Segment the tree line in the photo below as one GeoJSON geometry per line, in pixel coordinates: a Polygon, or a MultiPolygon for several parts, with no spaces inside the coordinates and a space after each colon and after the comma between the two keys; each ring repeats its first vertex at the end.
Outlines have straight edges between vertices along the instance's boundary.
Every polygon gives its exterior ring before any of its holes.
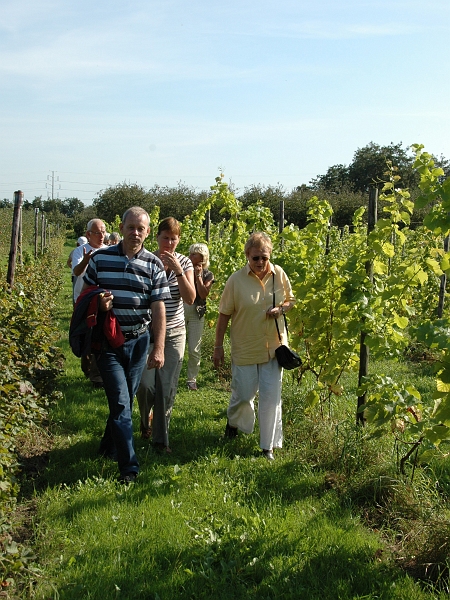
{"type": "MultiPolygon", "coordinates": [[[[419,195],[419,174],[413,169],[414,155],[410,148],[404,148],[401,143],[382,146],[371,142],[366,146],[356,150],[350,165],[339,164],[329,167],[326,173],[290,190],[285,189],[281,184],[263,186],[257,183],[242,190],[231,189],[245,208],[259,201],[269,209],[277,223],[279,219],[280,201],[284,201],[284,221],[304,228],[308,221],[308,203],[313,196],[328,200],[333,210],[333,224],[339,227],[350,226],[355,211],[362,206],[366,206],[369,189],[375,185],[381,189],[391,168],[395,169],[398,188],[409,188],[412,201],[419,195]]],[[[142,206],[150,213],[158,205],[160,218],[173,216],[182,222],[188,216],[211,194],[211,190],[198,190],[183,183],[173,187],[155,185],[148,189],[136,183],[124,182],[107,188],[98,193],[90,206],[85,206],[78,198],[54,199],[43,200],[37,196],[32,202],[24,201],[23,210],[38,209],[46,214],[49,221],[74,230],[74,236],[82,235],[89,220],[95,216],[111,223],[132,205],[142,206]]],[[[450,161],[442,156],[433,158],[435,165],[443,169],[445,179],[450,173],[450,161]]],[[[213,206],[210,217],[213,222],[218,222],[228,217],[213,206]]],[[[413,228],[422,222],[428,208],[415,212],[413,228]]],[[[8,200],[2,200],[0,207],[13,206],[8,200]]],[[[384,207],[380,204],[380,214],[384,207]]]]}

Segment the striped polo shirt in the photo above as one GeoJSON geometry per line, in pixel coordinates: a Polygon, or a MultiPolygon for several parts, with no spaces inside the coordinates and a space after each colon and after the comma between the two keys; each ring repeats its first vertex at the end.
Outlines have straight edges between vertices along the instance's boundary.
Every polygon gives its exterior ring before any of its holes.
{"type": "MultiPolygon", "coordinates": [[[[171,297],[165,300],[166,314],[166,328],[171,329],[177,327],[185,327],[184,307],[178,284],[178,279],[173,271],[170,271],[167,275],[171,297]]],[[[193,270],[192,262],[188,257],[176,252],[174,254],[178,260],[183,271],[185,272],[193,270]]]]}
{"type": "Polygon", "coordinates": [[[164,268],[161,262],[154,254],[143,248],[131,259],[124,255],[122,241],[119,244],[100,249],[91,257],[83,279],[87,284],[96,285],[112,292],[114,296],[113,305],[114,312],[123,332],[131,331],[151,322],[151,311],[150,306],[152,302],[169,299],[170,293],[164,268]]]}

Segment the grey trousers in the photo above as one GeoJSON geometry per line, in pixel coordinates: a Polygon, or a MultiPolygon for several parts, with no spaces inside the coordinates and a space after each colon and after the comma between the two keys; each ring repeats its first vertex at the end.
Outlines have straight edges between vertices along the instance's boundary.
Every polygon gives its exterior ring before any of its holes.
{"type": "MultiPolygon", "coordinates": [[[[165,448],[169,446],[169,426],[177,390],[179,377],[183,362],[186,339],[186,328],[172,328],[166,331],[165,344],[165,361],[162,369],[149,369],[145,367],[137,393],[137,397],[142,425],[147,429],[150,410],[153,408],[152,440],[156,444],[164,444],[165,448]]],[[[152,344],[149,350],[151,352],[152,344]]]]}

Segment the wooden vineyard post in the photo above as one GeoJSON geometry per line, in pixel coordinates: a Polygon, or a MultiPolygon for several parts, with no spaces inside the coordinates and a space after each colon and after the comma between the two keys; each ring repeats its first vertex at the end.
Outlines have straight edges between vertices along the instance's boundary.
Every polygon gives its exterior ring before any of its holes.
{"type": "Polygon", "coordinates": [[[18,217],[18,226],[19,230],[18,239],[18,261],[20,266],[23,266],[23,221],[22,223],[23,217],[22,205],[23,201],[23,192],[22,195],[22,201],[18,217]]]}
{"type": "MultiPolygon", "coordinates": [[[[281,200],[279,204],[279,231],[280,235],[282,234],[284,227],[284,200],[281,200]]],[[[282,237],[280,240],[280,250],[283,251],[283,245],[284,247],[283,239],[282,237]]]]}
{"type": "MultiPolygon", "coordinates": [[[[359,370],[358,385],[362,385],[362,379],[368,375],[369,365],[369,347],[365,344],[366,332],[362,329],[360,337],[360,357],[359,370]]],[[[374,228],[377,221],[378,188],[370,188],[369,197],[368,222],[368,236],[374,228]]],[[[359,411],[360,407],[364,405],[366,401],[366,392],[363,395],[358,397],[357,406],[356,422],[359,424],[364,425],[364,413],[359,411]]],[[[365,266],[367,276],[370,282],[373,282],[373,265],[372,261],[368,261],[365,266]]]]}
{"type": "Polygon", "coordinates": [[[8,265],[7,278],[7,284],[13,289],[18,245],[19,240],[20,220],[21,209],[23,202],[23,192],[19,190],[14,193],[14,208],[12,228],[11,237],[11,241],[8,265]]]}
{"type": "Polygon", "coordinates": [[[330,233],[332,225],[332,216],[329,217],[327,236],[326,237],[326,242],[325,255],[328,255],[330,252],[330,233]]]}
{"type": "Polygon", "coordinates": [[[210,214],[210,210],[209,208],[206,212],[205,219],[206,219],[205,228],[205,238],[207,243],[209,243],[210,237],[210,223],[211,219],[210,214]]]}
{"type": "MultiPolygon", "coordinates": [[[[440,278],[440,284],[439,297],[437,313],[438,319],[442,318],[443,314],[445,299],[447,277],[446,273],[443,273],[440,278]]],[[[447,254],[449,250],[449,235],[444,240],[444,250],[447,254]]]]}
{"type": "Polygon", "coordinates": [[[43,212],[41,215],[41,253],[42,255],[44,250],[45,232],[45,215],[43,212]]]}
{"type": "Polygon", "coordinates": [[[38,244],[39,224],[38,218],[39,212],[39,208],[35,208],[35,221],[34,228],[35,232],[34,235],[35,245],[35,249],[34,254],[36,259],[38,255],[38,244]]]}

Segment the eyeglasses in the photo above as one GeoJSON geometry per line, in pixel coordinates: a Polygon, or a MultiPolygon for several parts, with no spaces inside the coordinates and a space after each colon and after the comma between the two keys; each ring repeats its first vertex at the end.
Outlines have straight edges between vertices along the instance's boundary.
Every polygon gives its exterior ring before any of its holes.
{"type": "Polygon", "coordinates": [[[261,260],[264,262],[267,262],[269,259],[269,257],[259,256],[254,256],[250,258],[255,262],[257,262],[261,260]]]}
{"type": "Polygon", "coordinates": [[[103,237],[106,233],[106,231],[93,231],[89,230],[89,233],[91,233],[95,235],[103,235],[103,237]]]}

